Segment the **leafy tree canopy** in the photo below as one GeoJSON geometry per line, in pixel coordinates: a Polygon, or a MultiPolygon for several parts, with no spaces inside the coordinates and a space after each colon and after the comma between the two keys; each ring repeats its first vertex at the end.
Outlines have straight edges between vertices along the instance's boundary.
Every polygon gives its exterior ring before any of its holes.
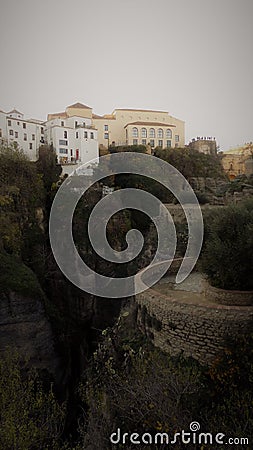
{"type": "Polygon", "coordinates": [[[156,147],[154,155],[166,161],[172,165],[180,171],[185,177],[187,180],[191,177],[202,177],[221,178],[225,178],[226,176],[221,164],[219,156],[208,155],[201,153],[196,150],[190,148],[184,147],[186,148],[169,148],[165,149],[157,148],[156,147]]]}

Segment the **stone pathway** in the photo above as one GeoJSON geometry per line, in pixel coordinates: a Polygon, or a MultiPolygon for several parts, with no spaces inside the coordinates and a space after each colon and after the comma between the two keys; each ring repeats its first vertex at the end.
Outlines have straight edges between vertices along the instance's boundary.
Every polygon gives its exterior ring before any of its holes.
{"type": "Polygon", "coordinates": [[[164,277],[156,284],[149,290],[154,292],[152,293],[159,292],[163,297],[165,301],[167,297],[167,301],[177,302],[180,304],[190,304],[203,307],[213,308],[217,310],[222,309],[230,310],[234,309],[239,310],[248,310],[252,312],[253,306],[233,306],[220,304],[213,302],[206,298],[205,294],[206,280],[205,275],[198,272],[192,272],[182,283],[178,284],[175,283],[176,275],[169,275],[164,277]]]}

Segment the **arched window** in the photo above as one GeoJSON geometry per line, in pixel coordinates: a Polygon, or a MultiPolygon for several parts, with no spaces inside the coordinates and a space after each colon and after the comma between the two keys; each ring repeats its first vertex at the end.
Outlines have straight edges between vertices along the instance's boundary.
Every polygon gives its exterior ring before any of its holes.
{"type": "Polygon", "coordinates": [[[166,131],[166,135],[167,139],[171,139],[172,137],[172,133],[171,129],[167,129],[166,131]]]}
{"type": "Polygon", "coordinates": [[[159,138],[163,138],[163,131],[160,127],[157,132],[157,137],[159,138]]]}
{"type": "Polygon", "coordinates": [[[146,128],[142,128],[141,131],[141,136],[142,138],[146,138],[147,136],[147,129],[146,128]]]}
{"type": "Polygon", "coordinates": [[[138,137],[138,130],[135,126],[132,130],[132,137],[138,137]]]}
{"type": "Polygon", "coordinates": [[[149,137],[151,138],[155,138],[155,129],[154,128],[150,128],[149,133],[149,137]]]}

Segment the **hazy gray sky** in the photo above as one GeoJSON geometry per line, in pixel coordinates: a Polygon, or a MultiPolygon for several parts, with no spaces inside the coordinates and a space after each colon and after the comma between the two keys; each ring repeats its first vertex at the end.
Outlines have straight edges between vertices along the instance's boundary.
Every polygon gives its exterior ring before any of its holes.
{"type": "Polygon", "coordinates": [[[67,105],[79,101],[93,107],[93,111],[98,114],[110,113],[116,107],[127,107],[164,110],[186,122],[186,144],[193,136],[215,136],[222,149],[253,140],[253,0],[247,0],[81,0],[0,0],[0,44],[1,60],[0,109],[7,111],[15,107],[24,112],[25,116],[45,120],[48,112],[63,111],[67,105]]]}

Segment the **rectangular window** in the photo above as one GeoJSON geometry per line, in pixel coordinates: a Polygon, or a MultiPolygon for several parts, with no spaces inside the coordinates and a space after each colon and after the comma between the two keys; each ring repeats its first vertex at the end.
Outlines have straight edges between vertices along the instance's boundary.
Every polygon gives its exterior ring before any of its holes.
{"type": "Polygon", "coordinates": [[[23,123],[23,129],[26,129],[26,123],[23,123]]]}
{"type": "Polygon", "coordinates": [[[146,145],[146,139],[142,139],[142,145],[146,145]]]}
{"type": "Polygon", "coordinates": [[[94,139],[94,134],[95,133],[91,132],[90,137],[92,139],[94,139]]]}
{"type": "Polygon", "coordinates": [[[153,148],[155,146],[154,139],[151,139],[150,142],[150,146],[153,148]]]}
{"type": "Polygon", "coordinates": [[[20,125],[20,122],[18,120],[17,125],[20,125]]]}
{"type": "Polygon", "coordinates": [[[9,132],[10,136],[14,136],[12,135],[14,134],[12,129],[10,129],[9,132]]]}
{"type": "Polygon", "coordinates": [[[44,134],[44,129],[45,128],[41,127],[41,134],[44,134]]]}
{"type": "Polygon", "coordinates": [[[61,126],[64,127],[64,121],[61,121],[61,126]]]}
{"type": "Polygon", "coordinates": [[[158,140],[158,145],[159,147],[163,147],[163,140],[158,140]]]}
{"type": "Polygon", "coordinates": [[[8,120],[8,126],[11,126],[11,120],[8,120]]]}
{"type": "Polygon", "coordinates": [[[167,148],[171,147],[171,140],[167,140],[166,142],[166,146],[167,148]]]}
{"type": "Polygon", "coordinates": [[[133,145],[138,145],[138,139],[133,139],[133,145]]]}
{"type": "Polygon", "coordinates": [[[59,148],[59,153],[62,154],[68,154],[68,149],[63,148],[59,148]]]}
{"type": "Polygon", "coordinates": [[[80,137],[79,136],[78,132],[76,132],[76,138],[80,137]]]}
{"type": "Polygon", "coordinates": [[[66,145],[67,146],[68,145],[68,141],[66,140],[59,140],[59,145],[66,145]]]}
{"type": "Polygon", "coordinates": [[[78,123],[79,122],[75,121],[75,129],[77,127],[78,123]]]}
{"type": "Polygon", "coordinates": [[[109,139],[109,133],[107,132],[108,133],[104,133],[104,139],[109,139]]]}
{"type": "Polygon", "coordinates": [[[0,137],[2,137],[2,130],[0,128],[0,137]]]}
{"type": "Polygon", "coordinates": [[[108,131],[108,125],[106,125],[108,124],[104,125],[104,131],[108,131]]]}
{"type": "Polygon", "coordinates": [[[65,129],[64,133],[64,137],[63,135],[64,139],[67,139],[67,131],[65,129]]]}
{"type": "Polygon", "coordinates": [[[179,142],[179,135],[175,135],[175,142],[179,142]]]}
{"type": "Polygon", "coordinates": [[[35,134],[32,134],[32,140],[35,140],[35,134]]]}
{"type": "Polygon", "coordinates": [[[15,131],[15,138],[18,138],[18,132],[15,131]]]}
{"type": "Polygon", "coordinates": [[[34,148],[32,147],[32,143],[29,143],[29,149],[30,149],[34,148]]]}
{"type": "Polygon", "coordinates": [[[27,135],[28,134],[24,133],[24,141],[27,141],[27,135]]]}
{"type": "Polygon", "coordinates": [[[86,138],[87,140],[88,136],[88,132],[86,130],[84,133],[84,138],[86,138]]]}

